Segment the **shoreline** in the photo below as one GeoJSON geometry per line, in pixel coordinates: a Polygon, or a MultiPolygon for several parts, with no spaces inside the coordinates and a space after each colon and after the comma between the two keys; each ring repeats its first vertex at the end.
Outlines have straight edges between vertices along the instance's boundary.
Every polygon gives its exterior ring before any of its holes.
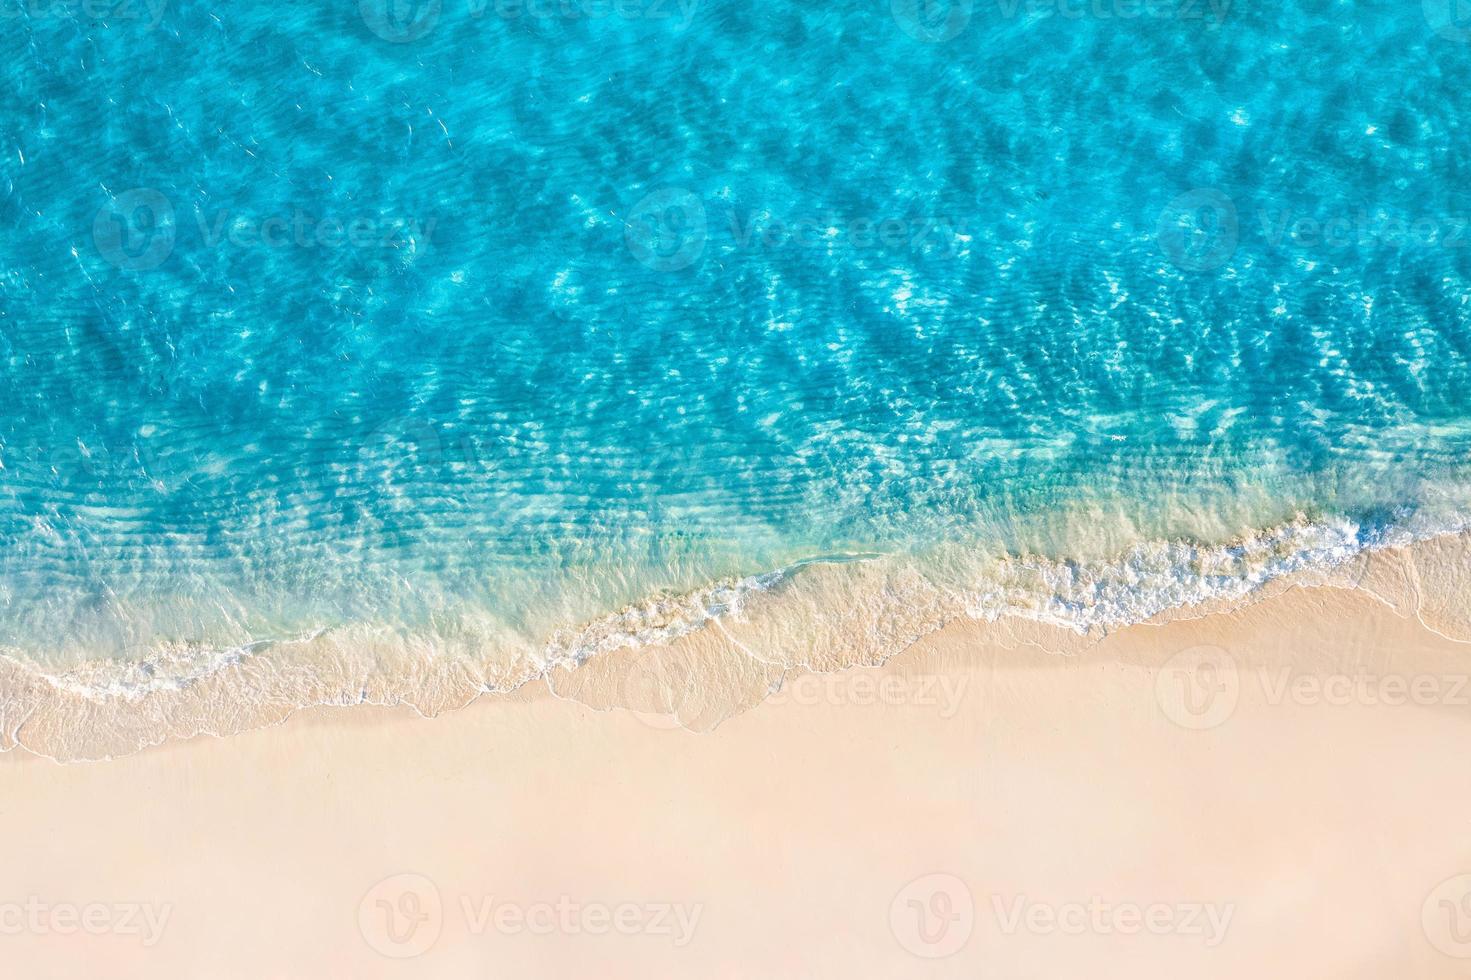
{"type": "MultiPolygon", "coordinates": [[[[867,556],[861,561],[814,560],[752,578],[765,584],[720,583],[674,602],[694,619],[681,619],[653,603],[630,607],[597,623],[564,632],[578,654],[531,662],[524,656],[500,660],[440,654],[437,647],[366,627],[320,630],[298,641],[256,641],[257,652],[209,653],[212,667],[176,680],[149,663],[98,663],[53,677],[11,657],[0,657],[0,751],[19,749],[59,761],[105,761],[196,735],[228,736],[282,723],[300,711],[320,707],[406,706],[425,718],[515,696],[529,685],[547,684],[553,692],[600,709],[619,708],[670,716],[672,725],[707,731],[777,693],[788,673],[881,665],[926,638],[969,629],[979,642],[1011,648],[1034,647],[1056,655],[1075,656],[1120,630],[1231,613],[1294,590],[1359,590],[1451,639],[1471,639],[1471,573],[1466,570],[1471,531],[1342,552],[1333,543],[1349,532],[1302,521],[1182,558],[1162,546],[1181,575],[1173,605],[1156,598],[1157,611],[1138,622],[1084,627],[1053,610],[1065,588],[1082,601],[1101,603],[1138,573],[1123,558],[1105,567],[1011,562],[1012,581],[985,592],[948,588],[911,567],[867,556]],[[1329,535],[1319,563],[1305,561],[1300,541],[1329,535]],[[142,689],[118,688],[119,670],[145,680],[142,689]]],[[[170,651],[167,664],[191,665],[199,653],[170,651]]]]}
{"type": "Polygon", "coordinates": [[[1233,612],[1124,629],[1069,658],[991,642],[973,625],[943,630],[879,667],[797,675],[775,696],[704,733],[677,729],[659,712],[596,711],[543,683],[425,720],[406,708],[303,709],[284,723],[224,738],[179,740],[100,765],[56,765],[24,752],[0,757],[0,783],[11,831],[0,855],[12,870],[0,908],[41,917],[6,940],[16,969],[184,976],[208,961],[216,976],[307,975],[497,972],[524,977],[572,975],[603,963],[611,977],[765,972],[781,975],[1059,975],[1093,966],[1107,976],[1238,977],[1272,964],[1298,977],[1459,976],[1470,954],[1441,903],[1471,895],[1471,852],[1463,837],[1471,780],[1451,762],[1471,727],[1471,650],[1360,592],[1296,588],[1233,612]],[[55,909],[86,903],[143,903],[126,930],[116,919],[58,941],[55,909]],[[391,928],[387,914],[423,910],[422,928],[391,928]]]}

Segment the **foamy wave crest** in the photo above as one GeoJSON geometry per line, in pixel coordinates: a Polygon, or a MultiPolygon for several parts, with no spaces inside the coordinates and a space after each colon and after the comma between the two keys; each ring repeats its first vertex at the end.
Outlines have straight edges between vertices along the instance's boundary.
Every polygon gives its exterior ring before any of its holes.
{"type": "Polygon", "coordinates": [[[1436,525],[1417,532],[1409,525],[1387,528],[1371,527],[1346,519],[1318,522],[1303,520],[1256,532],[1229,544],[1206,546],[1176,541],[1144,543],[1115,560],[1091,563],[1043,558],[1003,558],[996,563],[988,584],[966,595],[966,611],[971,617],[993,621],[1003,615],[1017,615],[1086,635],[1143,622],[1169,611],[1244,599],[1271,582],[1304,574],[1324,576],[1335,584],[1355,585],[1357,576],[1332,576],[1370,550],[1411,544],[1417,540],[1465,530],[1436,525]]]}
{"type": "Polygon", "coordinates": [[[764,698],[790,668],[828,670],[882,662],[928,634],[960,618],[999,626],[1001,642],[1033,642],[1063,653],[1117,628],[1153,620],[1235,609],[1278,586],[1362,587],[1387,602],[1432,612],[1441,631],[1471,637],[1471,628],[1423,586],[1435,582],[1447,596],[1461,594],[1468,525],[1410,517],[1386,526],[1300,519],[1214,547],[1170,540],[1141,544],[1112,559],[1093,561],[985,553],[955,545],[918,558],[867,554],[822,555],[749,577],[725,580],[685,594],[658,595],[582,625],[558,629],[538,645],[516,640],[468,617],[451,629],[415,632],[359,623],[324,628],[296,638],[261,640],[221,651],[173,643],[137,660],[92,662],[50,673],[15,650],[0,655],[0,747],[23,746],[58,759],[100,759],[176,737],[231,733],[281,720],[298,708],[317,705],[408,704],[426,715],[462,706],[483,695],[510,692],[532,681],[544,681],[558,694],[601,706],[671,711],[685,727],[706,728],[764,698]],[[678,662],[683,692],[674,706],[665,691],[635,693],[618,671],[654,662],[678,662]],[[1376,552],[1425,565],[1414,576],[1380,574],[1371,558],[1376,552]],[[1393,594],[1385,586],[1414,578],[1416,595],[1393,594]]]}

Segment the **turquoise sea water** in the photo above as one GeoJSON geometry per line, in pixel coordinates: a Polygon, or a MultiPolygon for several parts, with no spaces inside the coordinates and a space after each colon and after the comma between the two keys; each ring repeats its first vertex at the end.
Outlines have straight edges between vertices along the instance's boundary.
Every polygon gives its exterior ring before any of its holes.
{"type": "Polygon", "coordinates": [[[1320,530],[1292,561],[1332,561],[1392,534],[1460,526],[1471,443],[1471,142],[1466,128],[1471,29],[1436,4],[1307,2],[802,3],[789,0],[369,0],[320,4],[1,0],[0,228],[0,648],[51,671],[95,659],[142,660],[173,643],[222,650],[356,624],[423,639],[424,656],[477,656],[506,643],[529,650],[623,608],[695,594],[713,616],[729,605],[723,588],[775,588],[795,563],[885,557],[953,587],[986,591],[964,556],[1076,566],[1125,559],[1126,573],[1059,606],[1087,620],[1090,601],[1170,593],[1196,573],[1171,558],[1295,521],[1320,530]]]}

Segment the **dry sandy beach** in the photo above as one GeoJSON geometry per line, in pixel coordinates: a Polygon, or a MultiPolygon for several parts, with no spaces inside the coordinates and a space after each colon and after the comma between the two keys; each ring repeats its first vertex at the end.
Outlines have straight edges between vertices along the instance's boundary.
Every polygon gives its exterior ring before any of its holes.
{"type": "Polygon", "coordinates": [[[1125,630],[1072,658],[989,645],[976,628],[949,628],[880,668],[793,678],[773,700],[700,735],[672,727],[663,716],[591,709],[539,689],[428,719],[380,708],[314,709],[271,729],[171,744],[109,762],[61,765],[14,750],[0,760],[3,963],[9,976],[228,977],[1064,977],[1459,977],[1471,970],[1471,770],[1460,761],[1471,727],[1470,650],[1358,592],[1299,588],[1238,612],[1125,630]]]}

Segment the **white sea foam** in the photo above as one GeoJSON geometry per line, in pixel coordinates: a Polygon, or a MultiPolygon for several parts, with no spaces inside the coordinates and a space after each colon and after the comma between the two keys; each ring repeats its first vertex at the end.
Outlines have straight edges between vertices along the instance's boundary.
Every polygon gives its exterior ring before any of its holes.
{"type": "MultiPolygon", "coordinates": [[[[1220,545],[1202,545],[1181,541],[1148,541],[1111,560],[1085,562],[1039,556],[986,554],[955,548],[936,554],[937,568],[926,570],[924,563],[873,554],[820,555],[755,575],[718,581],[688,593],[655,595],[595,620],[554,630],[540,649],[526,651],[524,669],[510,673],[521,683],[556,669],[575,669],[591,658],[624,649],[668,644],[724,621],[743,621],[763,614],[755,605],[764,599],[779,603],[784,590],[803,572],[826,565],[873,563],[914,572],[930,581],[940,600],[931,628],[940,629],[950,612],[990,623],[1013,616],[1087,635],[1097,635],[1169,612],[1207,604],[1244,602],[1267,583],[1341,569],[1366,551],[1407,545],[1437,536],[1465,532],[1471,522],[1413,518],[1385,527],[1369,527],[1345,518],[1322,521],[1300,519],[1220,545]]],[[[57,693],[98,704],[137,702],[149,697],[180,692],[266,655],[282,667],[311,671],[323,653],[374,645],[383,632],[350,625],[318,628],[296,637],[259,640],[219,650],[173,642],[132,661],[95,660],[54,672],[15,652],[2,655],[14,668],[38,679],[57,693]]],[[[397,643],[419,666],[436,651],[433,633],[397,643]]],[[[406,685],[422,680],[416,674],[403,678],[406,685]]],[[[391,670],[393,658],[379,656],[391,670]]],[[[1341,578],[1333,584],[1354,585],[1341,578]]]]}

